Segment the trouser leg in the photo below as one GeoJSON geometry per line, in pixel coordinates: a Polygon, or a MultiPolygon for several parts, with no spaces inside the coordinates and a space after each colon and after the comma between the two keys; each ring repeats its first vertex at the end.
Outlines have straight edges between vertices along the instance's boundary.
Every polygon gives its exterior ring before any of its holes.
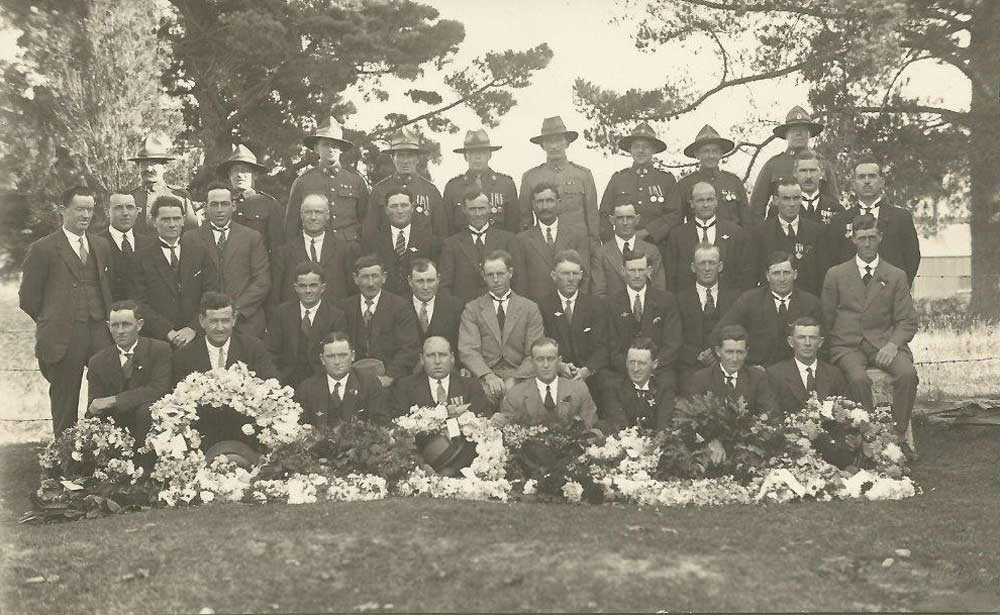
{"type": "Polygon", "coordinates": [[[867,376],[868,358],[861,350],[853,350],[841,356],[835,364],[842,370],[847,381],[852,399],[862,404],[865,409],[871,412],[874,408],[874,402],[872,392],[872,380],[867,376]]]}
{"type": "Polygon", "coordinates": [[[893,390],[892,410],[896,431],[901,438],[905,437],[906,432],[910,422],[915,401],[919,379],[909,353],[901,350],[896,355],[893,361],[886,370],[892,378],[893,390]]]}

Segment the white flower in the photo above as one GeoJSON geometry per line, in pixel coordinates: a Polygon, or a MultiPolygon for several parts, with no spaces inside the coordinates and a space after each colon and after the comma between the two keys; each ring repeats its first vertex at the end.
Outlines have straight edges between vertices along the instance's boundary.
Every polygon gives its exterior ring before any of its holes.
{"type": "Polygon", "coordinates": [[[561,491],[568,501],[573,502],[581,502],[584,489],[578,482],[570,481],[564,484],[561,491]]]}
{"type": "Polygon", "coordinates": [[[200,498],[203,503],[210,503],[214,500],[215,496],[213,492],[206,490],[202,490],[199,495],[200,498]]]}
{"type": "Polygon", "coordinates": [[[906,458],[901,448],[895,443],[888,443],[882,451],[882,455],[894,463],[901,463],[906,458]]]}

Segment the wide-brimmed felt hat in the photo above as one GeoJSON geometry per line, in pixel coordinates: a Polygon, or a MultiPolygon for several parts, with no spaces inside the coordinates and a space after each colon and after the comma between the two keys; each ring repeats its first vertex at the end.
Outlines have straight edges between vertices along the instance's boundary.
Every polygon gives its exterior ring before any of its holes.
{"type": "Polygon", "coordinates": [[[646,122],[642,122],[636,126],[630,134],[620,139],[619,144],[620,149],[628,153],[633,142],[640,139],[648,140],[653,143],[654,147],[655,153],[659,153],[665,150],[667,146],[663,141],[659,139],[654,129],[646,122]]]}
{"type": "Polygon", "coordinates": [[[697,150],[704,145],[711,144],[719,145],[723,152],[723,157],[732,152],[735,147],[734,141],[721,137],[717,131],[711,126],[706,124],[699,132],[693,142],[684,148],[683,153],[690,158],[697,158],[697,150]]]}
{"type": "Polygon", "coordinates": [[[343,126],[333,117],[329,116],[322,125],[318,126],[313,133],[303,139],[304,144],[309,148],[313,148],[320,139],[325,139],[332,142],[343,151],[351,150],[355,145],[345,137],[343,126]]]}
{"type": "Polygon", "coordinates": [[[142,145],[134,157],[129,158],[129,161],[137,162],[145,160],[157,160],[168,161],[176,158],[172,153],[172,144],[170,138],[164,133],[158,132],[147,135],[144,140],[142,145]]]}
{"type": "Polygon", "coordinates": [[[493,146],[490,141],[489,137],[485,130],[481,129],[477,130],[471,130],[466,133],[464,140],[463,147],[452,150],[456,153],[464,153],[481,150],[496,151],[502,148],[502,146],[493,146]]]}
{"type": "Polygon", "coordinates": [[[407,151],[422,152],[423,148],[420,143],[419,138],[416,132],[406,127],[403,127],[392,135],[390,139],[390,147],[383,152],[389,153],[399,151],[407,151]]]}
{"type": "Polygon", "coordinates": [[[257,463],[260,457],[260,453],[244,442],[232,440],[224,440],[216,443],[209,448],[205,453],[206,463],[210,464],[213,459],[220,456],[225,456],[227,460],[244,469],[250,469],[257,463]]]}
{"type": "Polygon", "coordinates": [[[529,141],[540,145],[545,137],[556,135],[566,135],[568,142],[571,143],[579,137],[578,132],[567,129],[565,124],[560,116],[553,116],[555,117],[544,118],[540,134],[530,138],[529,141]]]}
{"type": "Polygon", "coordinates": [[[221,175],[226,175],[233,164],[240,163],[247,165],[256,171],[261,172],[266,172],[267,168],[257,162],[257,158],[249,148],[242,144],[233,145],[233,151],[231,155],[217,166],[217,173],[221,175]]]}
{"type": "Polygon", "coordinates": [[[784,123],[774,128],[773,131],[774,135],[784,139],[788,129],[794,126],[804,126],[809,128],[810,136],[815,136],[821,133],[824,129],[824,125],[814,121],[807,110],[799,106],[794,106],[788,113],[784,123]]]}

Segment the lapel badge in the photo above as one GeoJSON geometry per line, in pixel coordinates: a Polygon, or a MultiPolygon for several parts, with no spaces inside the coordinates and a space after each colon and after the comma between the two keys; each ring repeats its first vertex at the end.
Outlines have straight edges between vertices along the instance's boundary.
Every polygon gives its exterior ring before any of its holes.
{"type": "Polygon", "coordinates": [[[850,238],[852,234],[852,223],[847,223],[845,226],[845,238],[850,238]]]}

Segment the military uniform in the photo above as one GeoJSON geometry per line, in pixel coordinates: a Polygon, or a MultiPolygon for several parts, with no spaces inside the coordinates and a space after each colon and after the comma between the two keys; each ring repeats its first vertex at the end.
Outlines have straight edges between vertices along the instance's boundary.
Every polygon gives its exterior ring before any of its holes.
{"type": "Polygon", "coordinates": [[[370,205],[363,223],[364,227],[363,236],[366,243],[374,240],[379,231],[387,227],[388,223],[384,211],[388,193],[395,188],[406,188],[414,195],[414,223],[418,224],[429,223],[432,235],[441,242],[451,234],[451,227],[441,194],[432,182],[418,175],[395,173],[376,184],[371,192],[370,205]]]}
{"type": "Polygon", "coordinates": [[[181,199],[183,203],[185,220],[184,227],[186,229],[199,227],[199,220],[190,194],[186,189],[164,183],[159,184],[141,185],[128,192],[133,196],[137,209],[137,216],[133,231],[140,234],[156,235],[149,217],[149,210],[156,196],[163,195],[170,195],[181,199]]]}
{"type": "MultiPolygon", "coordinates": [[[[769,159],[762,168],[754,184],[750,199],[751,211],[757,223],[767,217],[767,210],[770,199],[776,188],[777,181],[782,178],[794,178],[795,162],[795,154],[785,151],[769,159]]],[[[820,192],[830,198],[839,201],[839,190],[833,165],[825,159],[822,163],[824,178],[820,183],[820,192]]]]}
{"type": "Polygon", "coordinates": [[[591,170],[567,160],[556,162],[546,162],[523,173],[520,191],[521,227],[526,229],[533,226],[532,189],[540,183],[550,183],[558,187],[562,205],[559,217],[560,229],[566,229],[586,236],[596,241],[599,235],[598,207],[595,182],[591,170]]]}
{"type": "Polygon", "coordinates": [[[268,254],[272,254],[284,241],[284,213],[275,198],[263,192],[252,190],[248,190],[241,193],[233,192],[232,201],[235,207],[233,218],[237,223],[257,231],[264,239],[268,254]]]}
{"type": "Polygon", "coordinates": [[[520,229],[520,215],[516,187],[511,177],[488,168],[479,174],[470,170],[449,180],[445,187],[443,200],[449,215],[450,228],[455,232],[465,228],[467,224],[464,211],[464,194],[471,189],[481,190],[488,200],[490,208],[490,225],[496,228],[501,228],[516,234],[520,229]]]}
{"type": "Polygon", "coordinates": [[[718,204],[717,216],[721,219],[736,223],[742,227],[748,226],[751,221],[748,198],[743,182],[736,174],[720,169],[699,169],[683,177],[678,183],[681,201],[683,205],[684,217],[688,218],[692,215],[691,208],[691,198],[694,184],[705,182],[710,184],[715,188],[718,204]]]}
{"type": "Polygon", "coordinates": [[[600,231],[601,239],[606,241],[612,238],[613,230],[609,217],[614,213],[614,207],[625,204],[632,204],[640,218],[639,230],[644,229],[650,234],[646,241],[653,243],[665,241],[670,229],[683,222],[677,182],[672,174],[651,165],[634,165],[618,171],[612,175],[600,202],[600,231]]]}
{"type": "Polygon", "coordinates": [[[328,228],[336,238],[347,241],[360,240],[360,230],[368,209],[369,193],[367,184],[359,174],[338,165],[334,167],[315,167],[304,173],[293,182],[290,192],[285,217],[284,230],[286,238],[290,239],[301,235],[301,204],[306,195],[314,193],[326,195],[329,200],[330,219],[328,223],[328,228]]]}

